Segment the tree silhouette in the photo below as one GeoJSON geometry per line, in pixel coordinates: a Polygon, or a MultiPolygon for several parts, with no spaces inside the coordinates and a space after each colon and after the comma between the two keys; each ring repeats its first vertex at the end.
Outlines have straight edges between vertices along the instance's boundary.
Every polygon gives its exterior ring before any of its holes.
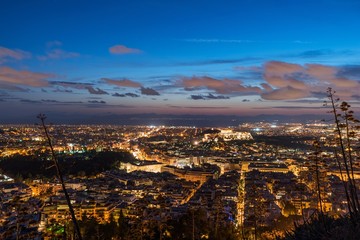
{"type": "Polygon", "coordinates": [[[339,154],[337,149],[335,149],[335,156],[338,162],[338,165],[342,180],[343,178],[344,180],[343,171],[347,179],[347,184],[344,185],[345,192],[348,202],[348,210],[351,218],[354,225],[356,225],[356,218],[358,218],[360,213],[360,205],[357,193],[357,188],[354,176],[354,154],[352,146],[352,140],[355,136],[355,130],[360,128],[359,124],[359,120],[354,117],[354,112],[349,108],[351,107],[348,103],[343,101],[339,105],[340,99],[334,96],[336,92],[332,90],[333,89],[329,87],[327,91],[328,95],[329,102],[324,105],[330,104],[331,109],[330,113],[332,113],[334,117],[335,125],[335,139],[337,144],[339,148],[339,154]],[[345,173],[343,170],[344,167],[345,173]]]}
{"type": "Polygon", "coordinates": [[[36,117],[40,119],[50,148],[51,152],[52,159],[57,172],[57,176],[61,184],[63,192],[64,192],[67,203],[75,229],[78,240],[82,240],[81,232],[80,231],[71,202],[64,182],[62,173],[57,160],[52,144],[51,139],[48,133],[47,126],[46,128],[45,121],[46,117],[44,114],[40,114],[36,117]]]}

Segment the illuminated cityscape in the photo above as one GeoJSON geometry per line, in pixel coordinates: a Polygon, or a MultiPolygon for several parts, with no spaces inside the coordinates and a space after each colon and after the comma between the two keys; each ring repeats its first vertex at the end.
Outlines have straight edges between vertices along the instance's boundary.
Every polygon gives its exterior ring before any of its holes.
{"type": "MultiPolygon", "coordinates": [[[[153,222],[164,224],[196,209],[203,209],[214,222],[232,224],[239,232],[241,228],[249,232],[254,230],[254,224],[266,234],[283,234],[286,229],[291,229],[293,221],[301,222],[304,217],[309,218],[318,208],[318,202],[316,184],[311,157],[314,139],[318,139],[322,144],[321,156],[325,160],[320,163],[320,173],[322,181],[322,205],[324,211],[334,216],[340,216],[347,213],[347,203],[341,179],[333,151],[334,125],[321,123],[304,124],[300,123],[285,124],[260,122],[242,124],[236,127],[220,128],[207,128],[164,126],[59,125],[49,126],[55,152],[65,162],[73,160],[74,171],[66,177],[66,184],[77,218],[94,218],[100,223],[117,222],[122,215],[133,221],[131,227],[135,228],[141,223],[153,222]],[[84,165],[74,166],[76,160],[88,164],[98,164],[89,159],[95,157],[99,161],[112,161],[110,167],[89,172],[84,165]]],[[[3,207],[14,201],[14,196],[29,209],[21,221],[26,221],[26,227],[44,236],[51,236],[48,227],[55,223],[65,228],[69,221],[69,212],[60,184],[54,175],[49,177],[46,172],[51,169],[50,153],[41,127],[37,125],[2,125],[1,130],[1,170],[14,176],[1,175],[2,205],[1,219],[6,229],[12,228],[16,222],[17,209],[3,207]],[[27,169],[10,165],[9,161],[27,165],[27,169]],[[28,165],[27,160],[36,165],[28,165]]],[[[360,163],[354,162],[354,179],[360,179],[360,163]]],[[[161,233],[171,238],[172,230],[164,228],[161,233]]],[[[354,137],[359,137],[359,130],[354,137]]],[[[144,238],[149,233],[144,231],[144,238]]],[[[9,233],[3,229],[2,234],[9,233]]]]}
{"type": "Polygon", "coordinates": [[[0,11],[0,240],[284,240],[358,240],[360,235],[360,39],[360,0],[354,0],[130,0],[2,0],[0,11]]]}

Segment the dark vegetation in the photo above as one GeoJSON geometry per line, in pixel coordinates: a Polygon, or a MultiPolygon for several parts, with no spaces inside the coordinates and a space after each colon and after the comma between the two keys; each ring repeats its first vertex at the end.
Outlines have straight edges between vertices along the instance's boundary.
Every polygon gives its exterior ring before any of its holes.
{"type": "MultiPolygon", "coordinates": [[[[207,215],[207,211],[201,207],[196,209],[190,209],[183,215],[177,219],[169,220],[149,218],[144,217],[138,218],[130,218],[121,213],[118,220],[112,219],[107,223],[100,223],[95,219],[84,216],[79,223],[80,229],[84,239],[91,240],[101,239],[106,240],[110,239],[127,240],[179,240],[198,239],[221,240],[234,240],[239,239],[240,235],[233,224],[222,220],[217,220],[207,215]]],[[[70,239],[73,229],[71,222],[67,225],[63,226],[57,226],[46,234],[50,237],[54,237],[70,239]]]]}
{"type": "Polygon", "coordinates": [[[346,216],[338,218],[331,217],[324,214],[315,216],[306,223],[302,225],[295,225],[295,229],[287,234],[286,237],[282,238],[284,240],[299,240],[297,239],[306,240],[355,240],[359,239],[360,233],[360,221],[359,217],[356,221],[356,225],[353,224],[349,216],[346,216]]]}
{"type": "MultiPolygon", "coordinates": [[[[69,155],[65,154],[57,155],[60,167],[64,175],[85,176],[92,176],[105,171],[118,167],[120,162],[128,162],[134,160],[134,157],[128,152],[112,152],[108,151],[104,152],[99,152],[92,151],[88,152],[69,155]]],[[[3,172],[12,177],[24,179],[29,178],[53,178],[56,174],[56,170],[53,166],[53,162],[50,159],[48,154],[44,154],[42,155],[30,156],[16,155],[4,158],[0,160],[0,168],[3,172]]]]}
{"type": "MultiPolygon", "coordinates": [[[[318,209],[311,219],[303,224],[295,227],[293,231],[288,232],[283,239],[287,240],[294,239],[308,240],[327,239],[333,240],[344,239],[359,239],[360,233],[360,204],[357,183],[354,176],[354,163],[359,160],[357,155],[355,154],[358,149],[354,143],[360,140],[355,131],[360,129],[360,121],[356,119],[350,105],[346,102],[340,102],[339,98],[335,97],[335,92],[330,87],[327,92],[328,94],[328,101],[324,105],[330,108],[329,113],[333,114],[335,124],[334,129],[334,134],[337,145],[333,150],[334,154],[333,161],[337,163],[338,168],[341,174],[341,179],[343,183],[344,190],[347,200],[348,215],[337,217],[327,215],[322,208],[321,179],[317,178],[316,183],[318,187],[318,209]]],[[[323,159],[321,157],[322,146],[319,141],[314,141],[314,148],[311,159],[316,166],[315,173],[319,174],[319,165],[323,159]]]]}
{"type": "Polygon", "coordinates": [[[221,132],[219,129],[215,129],[211,128],[213,129],[206,129],[197,135],[212,134],[217,134],[221,132]]]}

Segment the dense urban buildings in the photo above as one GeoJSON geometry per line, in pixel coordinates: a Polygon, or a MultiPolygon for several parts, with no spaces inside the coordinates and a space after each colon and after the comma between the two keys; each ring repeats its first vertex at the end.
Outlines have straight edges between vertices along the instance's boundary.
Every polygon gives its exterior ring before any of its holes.
{"type": "MultiPolygon", "coordinates": [[[[141,229],[142,236],[152,239],[151,234],[166,239],[175,239],[173,234],[179,234],[174,223],[180,224],[182,218],[189,217],[188,225],[189,236],[217,236],[224,233],[224,226],[240,236],[253,236],[254,232],[268,238],[280,236],[293,227],[293,221],[301,223],[319,209],[333,216],[344,216],[347,212],[347,200],[343,185],[347,177],[338,170],[333,148],[334,125],[321,123],[301,124],[284,124],[259,122],[242,124],[236,127],[220,128],[205,128],[162,126],[63,125],[49,126],[55,152],[64,170],[66,186],[78,221],[91,218],[100,225],[123,222],[127,218],[128,236],[141,229]],[[313,159],[315,139],[322,145],[318,153],[322,160],[316,166],[313,159]],[[197,224],[202,215],[213,224],[212,229],[202,229],[197,224]],[[90,168],[94,164],[95,170],[90,168]]],[[[51,156],[41,127],[26,125],[0,125],[0,160],[1,218],[0,235],[7,240],[16,235],[25,238],[40,239],[63,235],[71,230],[69,210],[60,183],[51,171],[52,165],[51,156]]],[[[354,161],[353,174],[356,180],[360,178],[360,167],[358,161],[354,161]]],[[[355,132],[353,138],[359,137],[359,132],[355,132]]],[[[356,150],[353,157],[359,159],[356,150]]],[[[360,142],[354,141],[356,148],[360,142]]]]}

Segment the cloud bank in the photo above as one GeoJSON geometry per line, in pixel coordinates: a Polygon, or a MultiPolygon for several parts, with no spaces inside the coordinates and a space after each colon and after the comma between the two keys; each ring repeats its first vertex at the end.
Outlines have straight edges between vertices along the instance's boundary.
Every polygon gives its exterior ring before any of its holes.
{"type": "Polygon", "coordinates": [[[7,85],[18,85],[32,87],[44,87],[49,85],[48,79],[52,77],[55,75],[43,73],[38,73],[25,70],[16,70],[12,68],[8,67],[0,67],[0,84],[7,85]]]}
{"type": "Polygon", "coordinates": [[[0,64],[4,63],[11,60],[12,59],[17,60],[21,60],[29,58],[31,58],[31,53],[27,52],[22,50],[16,49],[13,50],[8,48],[2,47],[0,45],[0,64]]]}
{"type": "Polygon", "coordinates": [[[262,99],[274,100],[296,99],[310,97],[319,97],[319,92],[325,92],[328,87],[336,89],[338,95],[346,99],[356,94],[360,87],[360,81],[350,79],[341,74],[341,67],[337,67],[318,64],[307,64],[303,65],[276,61],[271,61],[264,64],[263,79],[267,82],[262,85],[265,90],[261,95],[262,99]]]}
{"type": "Polygon", "coordinates": [[[181,86],[187,91],[192,91],[200,89],[204,89],[213,90],[219,94],[242,93],[261,93],[262,89],[258,87],[246,86],[243,85],[242,81],[238,80],[226,79],[222,80],[209,77],[205,76],[201,77],[195,77],[197,76],[189,78],[182,78],[179,82],[180,86],[181,86]]]}
{"type": "Polygon", "coordinates": [[[130,48],[126,46],[122,45],[115,45],[109,48],[109,52],[112,54],[118,55],[129,54],[136,54],[141,53],[143,52],[139,49],[134,48],[130,48]]]}
{"type": "Polygon", "coordinates": [[[142,86],[140,83],[133,81],[132,81],[128,79],[117,80],[108,78],[102,78],[101,80],[109,84],[118,86],[122,87],[139,88],[142,86]]]}

